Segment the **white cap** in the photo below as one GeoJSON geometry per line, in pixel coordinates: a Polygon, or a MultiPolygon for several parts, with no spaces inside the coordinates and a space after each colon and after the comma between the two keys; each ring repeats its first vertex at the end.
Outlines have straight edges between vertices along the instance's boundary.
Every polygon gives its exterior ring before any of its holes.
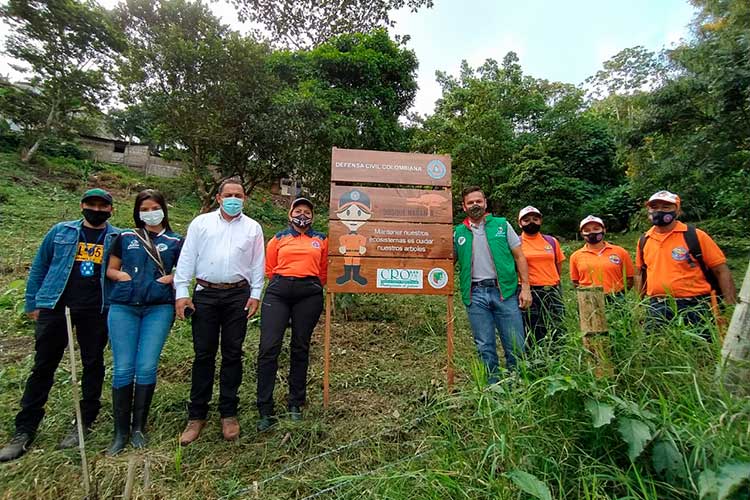
{"type": "Polygon", "coordinates": [[[536,208],[532,206],[527,206],[520,210],[520,211],[518,215],[518,219],[519,221],[526,215],[532,213],[538,214],[541,218],[542,214],[541,211],[536,208]]]}
{"type": "Polygon", "coordinates": [[[681,202],[680,198],[677,194],[664,190],[655,193],[650,197],[646,204],[647,205],[654,201],[663,201],[669,203],[675,204],[679,209],[681,202]]]}
{"type": "Polygon", "coordinates": [[[591,215],[589,215],[582,220],[581,219],[579,226],[579,230],[580,230],[587,224],[592,222],[600,224],[604,229],[606,227],[602,219],[598,217],[591,215]]]}

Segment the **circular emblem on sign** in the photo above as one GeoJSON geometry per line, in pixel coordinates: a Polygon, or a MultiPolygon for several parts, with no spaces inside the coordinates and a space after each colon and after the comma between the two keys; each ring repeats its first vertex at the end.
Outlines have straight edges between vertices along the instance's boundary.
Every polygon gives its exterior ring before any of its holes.
{"type": "Polygon", "coordinates": [[[164,243],[159,243],[156,248],[157,248],[158,251],[162,252],[167,250],[168,248],[168,246],[164,243]]]}
{"type": "Polygon", "coordinates": [[[672,253],[672,258],[677,261],[686,261],[688,258],[688,251],[686,248],[682,247],[677,247],[672,250],[671,255],[672,253]]]}
{"type": "Polygon", "coordinates": [[[545,252],[550,253],[554,252],[553,251],[553,249],[551,245],[550,244],[546,244],[544,248],[545,252]]]}
{"type": "Polygon", "coordinates": [[[444,269],[440,268],[433,268],[428,275],[428,281],[431,286],[436,289],[440,289],[446,286],[448,282],[448,273],[444,269]]]}
{"type": "Polygon", "coordinates": [[[319,249],[321,246],[319,241],[315,240],[313,240],[311,244],[313,248],[319,249]]]}
{"type": "Polygon", "coordinates": [[[609,258],[610,262],[611,262],[616,265],[620,265],[622,262],[621,258],[617,255],[610,255],[609,258]]]}
{"type": "Polygon", "coordinates": [[[459,246],[465,245],[466,239],[464,236],[460,236],[457,241],[459,246]]]}
{"type": "Polygon", "coordinates": [[[427,172],[430,177],[437,180],[441,179],[447,174],[447,169],[445,165],[442,161],[436,159],[430,161],[427,166],[427,172]]]}
{"type": "Polygon", "coordinates": [[[360,193],[357,191],[355,190],[351,192],[350,196],[353,201],[358,201],[360,198],[360,193]]]}

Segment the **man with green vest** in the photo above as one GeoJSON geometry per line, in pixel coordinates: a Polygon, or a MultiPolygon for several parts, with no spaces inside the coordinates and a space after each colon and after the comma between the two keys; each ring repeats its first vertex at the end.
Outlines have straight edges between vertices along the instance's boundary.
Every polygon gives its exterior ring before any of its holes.
{"type": "Polygon", "coordinates": [[[525,343],[521,309],[527,308],[532,300],[529,282],[527,262],[522,251],[520,239],[506,219],[486,213],[487,202],[481,187],[471,186],[464,189],[462,206],[468,217],[454,229],[454,250],[459,269],[459,276],[462,299],[466,308],[478,353],[487,370],[489,384],[497,382],[498,366],[495,331],[499,331],[508,370],[515,367],[518,355],[523,353],[525,343]],[[518,289],[519,280],[521,285],[520,293],[518,289]]]}

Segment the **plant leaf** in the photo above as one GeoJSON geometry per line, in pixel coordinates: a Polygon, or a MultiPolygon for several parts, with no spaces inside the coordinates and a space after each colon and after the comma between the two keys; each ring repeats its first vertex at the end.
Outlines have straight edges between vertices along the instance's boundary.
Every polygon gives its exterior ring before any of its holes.
{"type": "Polygon", "coordinates": [[[570,377],[561,377],[557,377],[551,378],[546,392],[547,396],[551,396],[558,392],[577,388],[576,382],[570,377]]]}
{"type": "Polygon", "coordinates": [[[750,463],[744,462],[723,465],[718,472],[706,469],[700,475],[698,480],[699,486],[699,493],[701,500],[726,500],[741,487],[743,483],[750,481],[750,463]]]}
{"type": "Polygon", "coordinates": [[[593,399],[588,399],[585,404],[586,409],[588,410],[592,417],[593,428],[599,428],[610,423],[615,417],[613,406],[608,404],[597,401],[593,399]]]}
{"type": "Polygon", "coordinates": [[[660,438],[655,443],[652,449],[652,463],[655,471],[668,482],[674,484],[676,480],[686,478],[686,472],[684,464],[684,457],[672,440],[665,438],[660,438]]]}
{"type": "Polygon", "coordinates": [[[547,485],[532,474],[526,472],[521,470],[514,470],[505,474],[505,476],[510,478],[516,486],[526,493],[540,500],[552,500],[551,493],[547,485]]]}
{"type": "Polygon", "coordinates": [[[623,439],[628,445],[628,454],[631,461],[634,461],[642,452],[646,445],[652,438],[651,430],[647,424],[639,420],[622,417],[617,420],[619,421],[618,430],[623,439]]]}

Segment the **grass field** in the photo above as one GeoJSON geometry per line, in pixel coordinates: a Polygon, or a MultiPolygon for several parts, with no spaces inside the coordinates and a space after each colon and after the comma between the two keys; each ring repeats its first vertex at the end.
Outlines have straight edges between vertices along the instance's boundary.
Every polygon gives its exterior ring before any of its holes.
{"type": "MultiPolygon", "coordinates": [[[[331,405],[327,412],[322,409],[322,321],[313,338],[308,406],[302,423],[284,420],[270,433],[255,433],[255,362],[258,334],[257,319],[251,322],[245,346],[245,372],[240,394],[242,437],[236,444],[221,440],[218,414],[213,412],[203,437],[184,449],[176,443],[185,421],[192,352],[189,323],[177,322],[163,352],[151,417],[150,448],[109,459],[102,454],[111,437],[110,395],[105,388],[103,411],[86,445],[97,498],[118,498],[123,492],[129,461],[136,460],[135,498],[233,498],[446,498],[737,499],[750,497],[746,479],[750,474],[750,401],[732,397],[713,381],[719,346],[699,341],[690,329],[675,323],[663,335],[646,335],[641,327],[642,308],[634,297],[610,309],[612,376],[597,379],[577,331],[572,292],[567,293],[566,333],[557,352],[535,351],[517,373],[486,389],[481,381],[463,307],[456,300],[456,392],[448,393],[445,386],[445,298],[388,296],[348,296],[338,299],[333,326],[331,405]]],[[[38,243],[53,222],[77,217],[79,196],[85,186],[98,184],[111,189],[117,198],[114,224],[128,226],[134,194],[144,187],[159,187],[167,193],[174,227],[182,233],[199,206],[181,180],[145,179],[125,169],[52,159],[30,169],[4,154],[0,158],[0,442],[12,436],[14,415],[32,362],[33,326],[22,314],[23,280],[38,243]]],[[[83,491],[78,451],[54,449],[69,426],[73,415],[69,370],[61,365],[36,442],[23,459],[0,466],[0,498],[82,498],[83,491]]],[[[284,211],[258,192],[245,211],[261,221],[268,236],[283,225],[284,211]]],[[[276,395],[277,408],[284,408],[287,356],[283,352],[276,395]]],[[[734,273],[742,274],[742,247],[731,254],[734,273]]],[[[632,249],[637,235],[617,236],[619,242],[632,249]]],[[[111,358],[107,352],[107,384],[111,375],[111,358]]],[[[577,243],[564,244],[567,255],[577,243]]]]}

